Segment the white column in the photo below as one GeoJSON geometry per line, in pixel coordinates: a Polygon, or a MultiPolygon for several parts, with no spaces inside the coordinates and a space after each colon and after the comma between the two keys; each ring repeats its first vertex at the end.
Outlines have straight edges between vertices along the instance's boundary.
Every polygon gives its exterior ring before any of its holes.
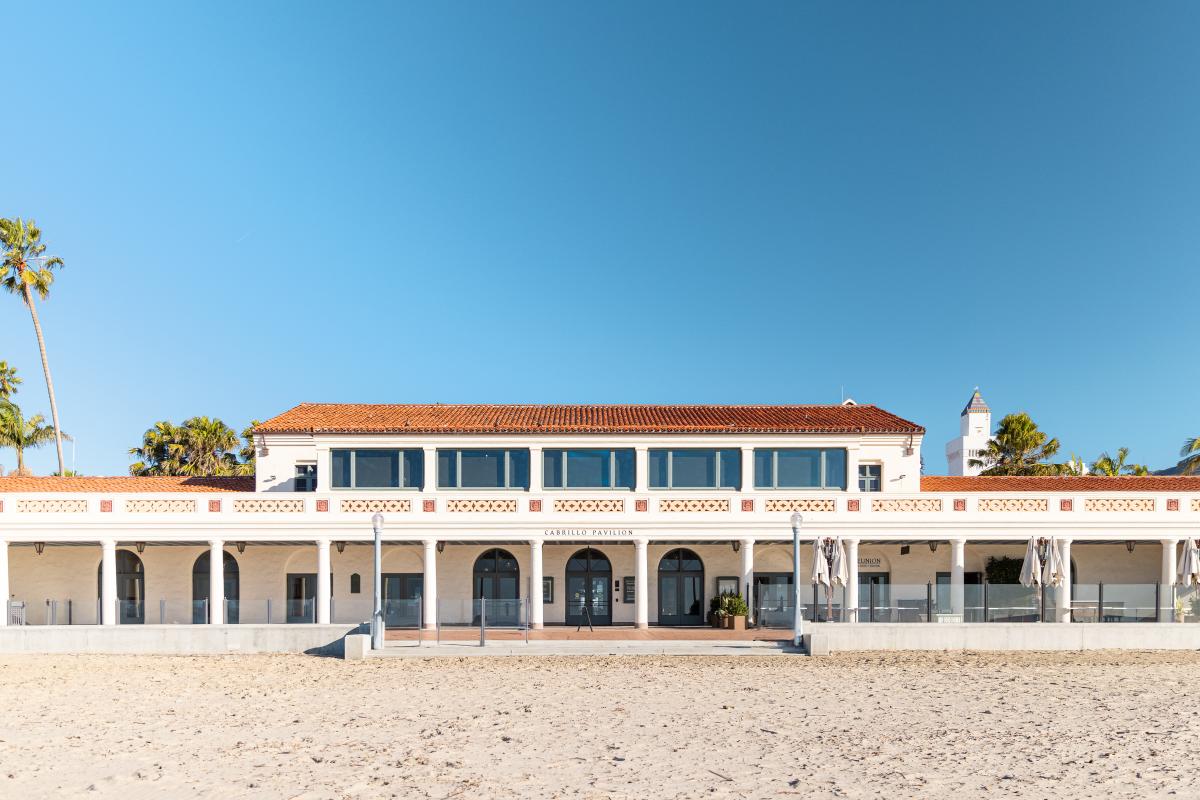
{"type": "Polygon", "coordinates": [[[10,596],[8,552],[9,548],[7,540],[0,539],[0,626],[7,626],[9,619],[9,606],[10,596]]]}
{"type": "Polygon", "coordinates": [[[648,452],[648,448],[644,447],[637,447],[635,450],[635,491],[640,492],[644,492],[648,490],[649,469],[648,452]]]}
{"type": "Polygon", "coordinates": [[[847,448],[847,492],[856,493],[860,492],[859,481],[859,452],[857,448],[847,448]]]}
{"type": "Polygon", "coordinates": [[[438,478],[437,471],[437,450],[433,447],[423,448],[424,468],[424,479],[422,491],[428,493],[436,491],[438,478]]]}
{"type": "MultiPolygon", "coordinates": [[[[331,452],[329,448],[317,448],[316,452],[317,462],[317,482],[316,491],[323,493],[328,492],[332,489],[331,470],[331,452]]],[[[292,475],[285,475],[281,477],[286,481],[291,481],[292,475]]]]}
{"type": "Polygon", "coordinates": [[[741,572],[742,594],[750,608],[748,621],[753,622],[755,617],[753,584],[754,570],[754,539],[742,539],[740,543],[741,553],[741,572]]]}
{"type": "Polygon", "coordinates": [[[542,541],[530,541],[531,576],[530,577],[531,585],[529,589],[530,611],[530,624],[533,629],[543,629],[544,619],[543,594],[542,590],[543,574],[542,541]]]}
{"type": "Polygon", "coordinates": [[[209,618],[210,624],[219,625],[224,623],[225,616],[223,540],[215,539],[209,542],[210,549],[209,608],[209,618]]]}
{"type": "Polygon", "coordinates": [[[101,590],[101,625],[117,625],[117,612],[115,604],[117,597],[116,556],[116,542],[111,539],[101,541],[102,553],[101,590]]]}
{"type": "Polygon", "coordinates": [[[848,573],[845,602],[846,614],[846,622],[858,622],[859,584],[858,557],[859,539],[844,539],[843,543],[848,567],[848,573]]]}
{"type": "Polygon", "coordinates": [[[424,548],[423,601],[423,625],[426,630],[436,629],[438,620],[437,608],[438,598],[437,575],[437,540],[425,540],[423,544],[424,548]]]}
{"type": "Polygon", "coordinates": [[[529,447],[530,464],[529,469],[529,488],[530,492],[540,492],[544,489],[543,482],[543,469],[544,465],[542,448],[538,447],[529,447]]]}
{"type": "Polygon", "coordinates": [[[1059,539],[1060,552],[1063,563],[1063,583],[1056,590],[1058,614],[1058,622],[1067,623],[1071,622],[1072,592],[1071,546],[1072,542],[1069,538],[1059,539]]]}
{"type": "Polygon", "coordinates": [[[317,539],[317,552],[316,623],[323,625],[330,624],[331,574],[330,551],[330,540],[326,538],[317,539]]]}
{"type": "Polygon", "coordinates": [[[741,490],[745,492],[754,490],[754,448],[747,447],[741,449],[741,490]]]}
{"type": "Polygon", "coordinates": [[[965,567],[965,539],[951,539],[951,576],[950,595],[951,613],[963,616],[965,607],[964,577],[965,567]]]}
{"type": "Polygon", "coordinates": [[[1175,613],[1174,600],[1175,595],[1174,588],[1177,581],[1177,539],[1163,539],[1161,543],[1162,547],[1162,560],[1160,580],[1160,620],[1164,622],[1173,622],[1175,613]]]}
{"type": "Polygon", "coordinates": [[[636,601],[636,628],[648,628],[649,615],[648,608],[648,540],[644,539],[635,539],[635,579],[636,601]]]}

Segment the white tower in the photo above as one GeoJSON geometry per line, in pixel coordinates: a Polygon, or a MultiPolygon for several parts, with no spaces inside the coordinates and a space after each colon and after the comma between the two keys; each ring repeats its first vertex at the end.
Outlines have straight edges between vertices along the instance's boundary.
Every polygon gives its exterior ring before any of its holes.
{"type": "Polygon", "coordinates": [[[967,466],[970,459],[979,457],[991,437],[991,414],[977,387],[960,415],[960,436],[948,442],[945,449],[948,463],[948,474],[954,476],[971,476],[981,473],[981,468],[967,466]]]}

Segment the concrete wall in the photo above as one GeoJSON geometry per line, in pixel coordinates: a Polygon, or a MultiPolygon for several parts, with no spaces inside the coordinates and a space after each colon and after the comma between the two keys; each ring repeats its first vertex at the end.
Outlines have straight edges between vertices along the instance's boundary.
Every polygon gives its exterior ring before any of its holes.
{"type": "Polygon", "coordinates": [[[806,636],[815,637],[817,647],[827,646],[829,652],[895,650],[953,651],[958,650],[1059,651],[1105,649],[1149,650],[1157,649],[1180,650],[1200,650],[1200,625],[1187,623],[1135,624],[992,623],[988,624],[824,624],[806,625],[806,636]]]}
{"type": "Polygon", "coordinates": [[[152,654],[289,653],[302,653],[337,656],[342,655],[343,639],[347,634],[361,630],[359,626],[333,625],[324,626],[308,625],[277,626],[254,625],[206,626],[130,625],[113,627],[87,626],[36,626],[0,627],[0,653],[129,653],[152,654]]]}

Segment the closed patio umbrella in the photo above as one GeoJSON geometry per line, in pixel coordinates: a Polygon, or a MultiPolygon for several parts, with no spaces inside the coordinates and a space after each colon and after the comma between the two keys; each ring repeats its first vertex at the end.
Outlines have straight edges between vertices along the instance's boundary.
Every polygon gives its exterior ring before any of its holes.
{"type": "Polygon", "coordinates": [[[811,574],[811,583],[823,585],[828,587],[830,583],[829,565],[826,559],[822,542],[819,538],[813,541],[813,566],[811,574]]]}
{"type": "Polygon", "coordinates": [[[1019,579],[1024,586],[1029,587],[1040,585],[1042,568],[1041,561],[1039,557],[1036,538],[1030,538],[1027,547],[1019,579]]]}
{"type": "Polygon", "coordinates": [[[1179,564],[1179,575],[1180,583],[1185,586],[1195,586],[1200,585],[1200,551],[1197,547],[1194,539],[1188,537],[1184,542],[1182,557],[1179,564]]]}
{"type": "Polygon", "coordinates": [[[1065,577],[1065,569],[1057,539],[1051,539],[1047,547],[1045,562],[1042,573],[1042,581],[1045,586],[1057,587],[1063,584],[1065,577]]]}
{"type": "Polygon", "coordinates": [[[840,538],[835,538],[833,548],[833,561],[829,576],[829,579],[832,586],[846,586],[849,579],[848,566],[843,545],[840,538]]]}

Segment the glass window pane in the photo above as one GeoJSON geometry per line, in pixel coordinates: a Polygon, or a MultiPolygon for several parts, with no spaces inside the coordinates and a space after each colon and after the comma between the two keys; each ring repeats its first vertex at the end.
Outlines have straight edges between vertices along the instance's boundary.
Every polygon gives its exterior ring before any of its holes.
{"type": "Polygon", "coordinates": [[[567,482],[569,488],[609,488],[611,482],[610,467],[610,453],[606,450],[572,450],[567,452],[567,482]]]}
{"type": "Polygon", "coordinates": [[[679,551],[675,550],[666,554],[660,562],[659,571],[678,571],[679,567],[679,551]]]}
{"type": "Polygon", "coordinates": [[[508,451],[510,462],[509,487],[529,489],[529,451],[525,449],[515,449],[508,451]]]}
{"type": "Polygon", "coordinates": [[[755,488],[771,488],[773,479],[772,470],[773,450],[765,449],[755,449],[754,456],[755,488]]]}
{"type": "Polygon", "coordinates": [[[847,480],[846,471],[846,451],[842,449],[829,449],[824,451],[825,459],[825,488],[845,489],[847,480]]]}
{"type": "Polygon", "coordinates": [[[697,555],[693,552],[689,550],[682,550],[680,560],[680,569],[684,571],[701,571],[703,568],[703,564],[697,555]]]}
{"type": "Polygon", "coordinates": [[[668,451],[664,450],[655,450],[651,449],[648,454],[649,474],[649,486],[652,488],[667,488],[667,473],[668,451]]]}
{"type": "Polygon", "coordinates": [[[674,450],[672,454],[672,488],[714,488],[716,484],[716,450],[674,450]]]}
{"type": "Polygon", "coordinates": [[[543,453],[543,484],[545,488],[563,488],[562,471],[562,463],[563,451],[559,450],[545,450],[543,453]]]}
{"type": "Polygon", "coordinates": [[[720,488],[740,489],[741,479],[741,451],[734,449],[720,450],[720,462],[721,466],[720,479],[720,488]]]}
{"type": "Polygon", "coordinates": [[[424,484],[424,451],[416,449],[403,450],[404,465],[403,484],[406,488],[422,488],[424,484]]]}
{"type": "Polygon", "coordinates": [[[777,450],[777,486],[793,488],[816,488],[820,486],[820,451],[815,449],[805,449],[801,450],[777,450]]]}
{"type": "Polygon", "coordinates": [[[349,488],[351,484],[351,466],[350,455],[351,451],[347,450],[331,450],[331,479],[333,488],[349,488]]]}
{"type": "Polygon", "coordinates": [[[399,486],[399,451],[393,450],[360,450],[355,452],[355,473],[354,480],[356,488],[395,488],[399,486]]]}
{"type": "Polygon", "coordinates": [[[619,449],[613,451],[616,462],[616,488],[634,489],[636,485],[635,470],[635,451],[631,449],[619,449]]]}
{"type": "Polygon", "coordinates": [[[461,450],[461,473],[458,486],[462,488],[504,488],[505,450],[461,450]]]}
{"type": "Polygon", "coordinates": [[[438,456],[437,455],[438,464],[438,486],[441,488],[454,488],[458,486],[457,473],[457,450],[437,450],[438,456]]]}

